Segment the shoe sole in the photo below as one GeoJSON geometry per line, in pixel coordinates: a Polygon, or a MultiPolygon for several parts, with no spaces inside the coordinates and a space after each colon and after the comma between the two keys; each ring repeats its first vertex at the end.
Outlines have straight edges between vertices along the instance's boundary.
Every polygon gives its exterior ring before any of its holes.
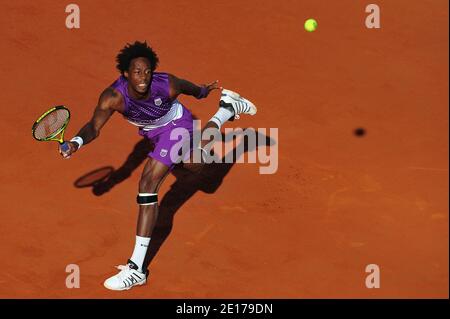
{"type": "Polygon", "coordinates": [[[146,281],[143,281],[139,283],[136,283],[128,287],[126,287],[117,289],[107,286],[104,282],[104,287],[110,290],[117,291],[121,291],[128,290],[136,286],[138,286],[146,284],[146,281]]]}
{"type": "MultiPolygon", "coordinates": [[[[241,96],[237,93],[229,90],[223,89],[222,92],[222,96],[220,100],[222,102],[228,104],[233,103],[231,102],[227,102],[222,99],[229,97],[227,98],[229,98],[237,102],[242,102],[243,101],[249,105],[251,113],[239,113],[254,116],[257,112],[257,108],[253,103],[241,96]]],[[[219,107],[223,107],[225,106],[221,106],[219,107]]]]}

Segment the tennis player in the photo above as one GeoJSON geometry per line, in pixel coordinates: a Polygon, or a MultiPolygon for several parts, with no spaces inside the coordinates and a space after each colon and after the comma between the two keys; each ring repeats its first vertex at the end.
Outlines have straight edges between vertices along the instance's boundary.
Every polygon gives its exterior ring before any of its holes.
{"type": "MultiPolygon", "coordinates": [[[[204,85],[197,85],[168,73],[155,72],[159,61],[156,52],[146,43],[137,41],[133,44],[127,44],[117,55],[117,68],[122,75],[102,92],[92,117],[69,142],[65,142],[70,146],[68,151],[59,150],[63,158],[69,158],[83,146],[91,142],[98,137],[102,128],[116,111],[128,121],[138,127],[139,134],[151,140],[155,148],[148,154],[149,158],[145,166],[140,179],[137,200],[139,207],[135,245],[134,250],[126,265],[118,266],[119,272],[105,281],[103,286],[112,290],[126,290],[146,283],[149,272],[143,266],[144,261],[158,215],[158,191],[165,178],[180,159],[171,157],[171,148],[183,139],[192,139],[193,131],[193,120],[191,112],[176,99],[181,94],[188,95],[200,99],[207,98],[212,90],[222,89],[218,110],[203,129],[219,130],[224,123],[239,117],[239,114],[255,114],[257,110],[251,102],[236,93],[219,87],[217,81],[204,85]],[[170,132],[179,126],[189,131],[190,137],[181,137],[181,140],[170,140],[170,132]]],[[[202,141],[200,147],[203,153],[209,151],[204,148],[210,141],[202,141]]],[[[195,147],[189,143],[189,148],[195,147]]]]}

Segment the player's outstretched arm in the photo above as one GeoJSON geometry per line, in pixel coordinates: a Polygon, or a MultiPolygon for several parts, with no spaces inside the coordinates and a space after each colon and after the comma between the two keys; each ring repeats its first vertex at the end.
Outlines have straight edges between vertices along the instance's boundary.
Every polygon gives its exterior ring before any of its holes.
{"type": "Polygon", "coordinates": [[[197,85],[189,81],[182,79],[178,78],[170,73],[169,75],[170,92],[170,96],[173,100],[179,96],[177,95],[183,94],[193,96],[199,99],[207,97],[212,90],[219,89],[223,89],[218,84],[218,80],[206,85],[197,86],[197,85]]]}
{"type": "Polygon", "coordinates": [[[90,121],[83,126],[78,133],[72,140],[67,142],[69,149],[67,152],[63,152],[60,147],[60,153],[64,158],[68,158],[82,146],[91,142],[99,136],[101,128],[104,126],[114,112],[120,105],[122,101],[121,95],[119,94],[111,88],[107,88],[101,94],[93,115],[90,121]]]}

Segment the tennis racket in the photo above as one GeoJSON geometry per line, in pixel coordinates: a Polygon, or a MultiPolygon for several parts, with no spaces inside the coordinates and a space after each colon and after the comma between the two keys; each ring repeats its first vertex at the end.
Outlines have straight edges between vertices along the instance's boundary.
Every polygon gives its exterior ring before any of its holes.
{"type": "Polygon", "coordinates": [[[61,149],[64,153],[70,149],[68,144],[64,142],[64,132],[69,122],[70,118],[70,111],[66,107],[61,105],[52,108],[39,117],[33,125],[32,128],[32,133],[34,138],[39,141],[56,141],[61,145],[61,149]]]}

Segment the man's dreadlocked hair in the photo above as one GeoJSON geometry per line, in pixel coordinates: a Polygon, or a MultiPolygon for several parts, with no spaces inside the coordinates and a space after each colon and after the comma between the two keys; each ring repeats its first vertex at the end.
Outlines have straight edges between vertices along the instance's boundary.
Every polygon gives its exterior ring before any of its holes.
{"type": "Polygon", "coordinates": [[[127,45],[121,49],[119,53],[116,58],[117,63],[116,67],[121,73],[123,75],[125,71],[128,71],[130,64],[131,60],[135,58],[141,57],[145,57],[150,61],[152,73],[157,68],[159,61],[157,55],[151,47],[147,45],[146,41],[143,42],[135,41],[134,44],[127,43],[127,45]]]}

